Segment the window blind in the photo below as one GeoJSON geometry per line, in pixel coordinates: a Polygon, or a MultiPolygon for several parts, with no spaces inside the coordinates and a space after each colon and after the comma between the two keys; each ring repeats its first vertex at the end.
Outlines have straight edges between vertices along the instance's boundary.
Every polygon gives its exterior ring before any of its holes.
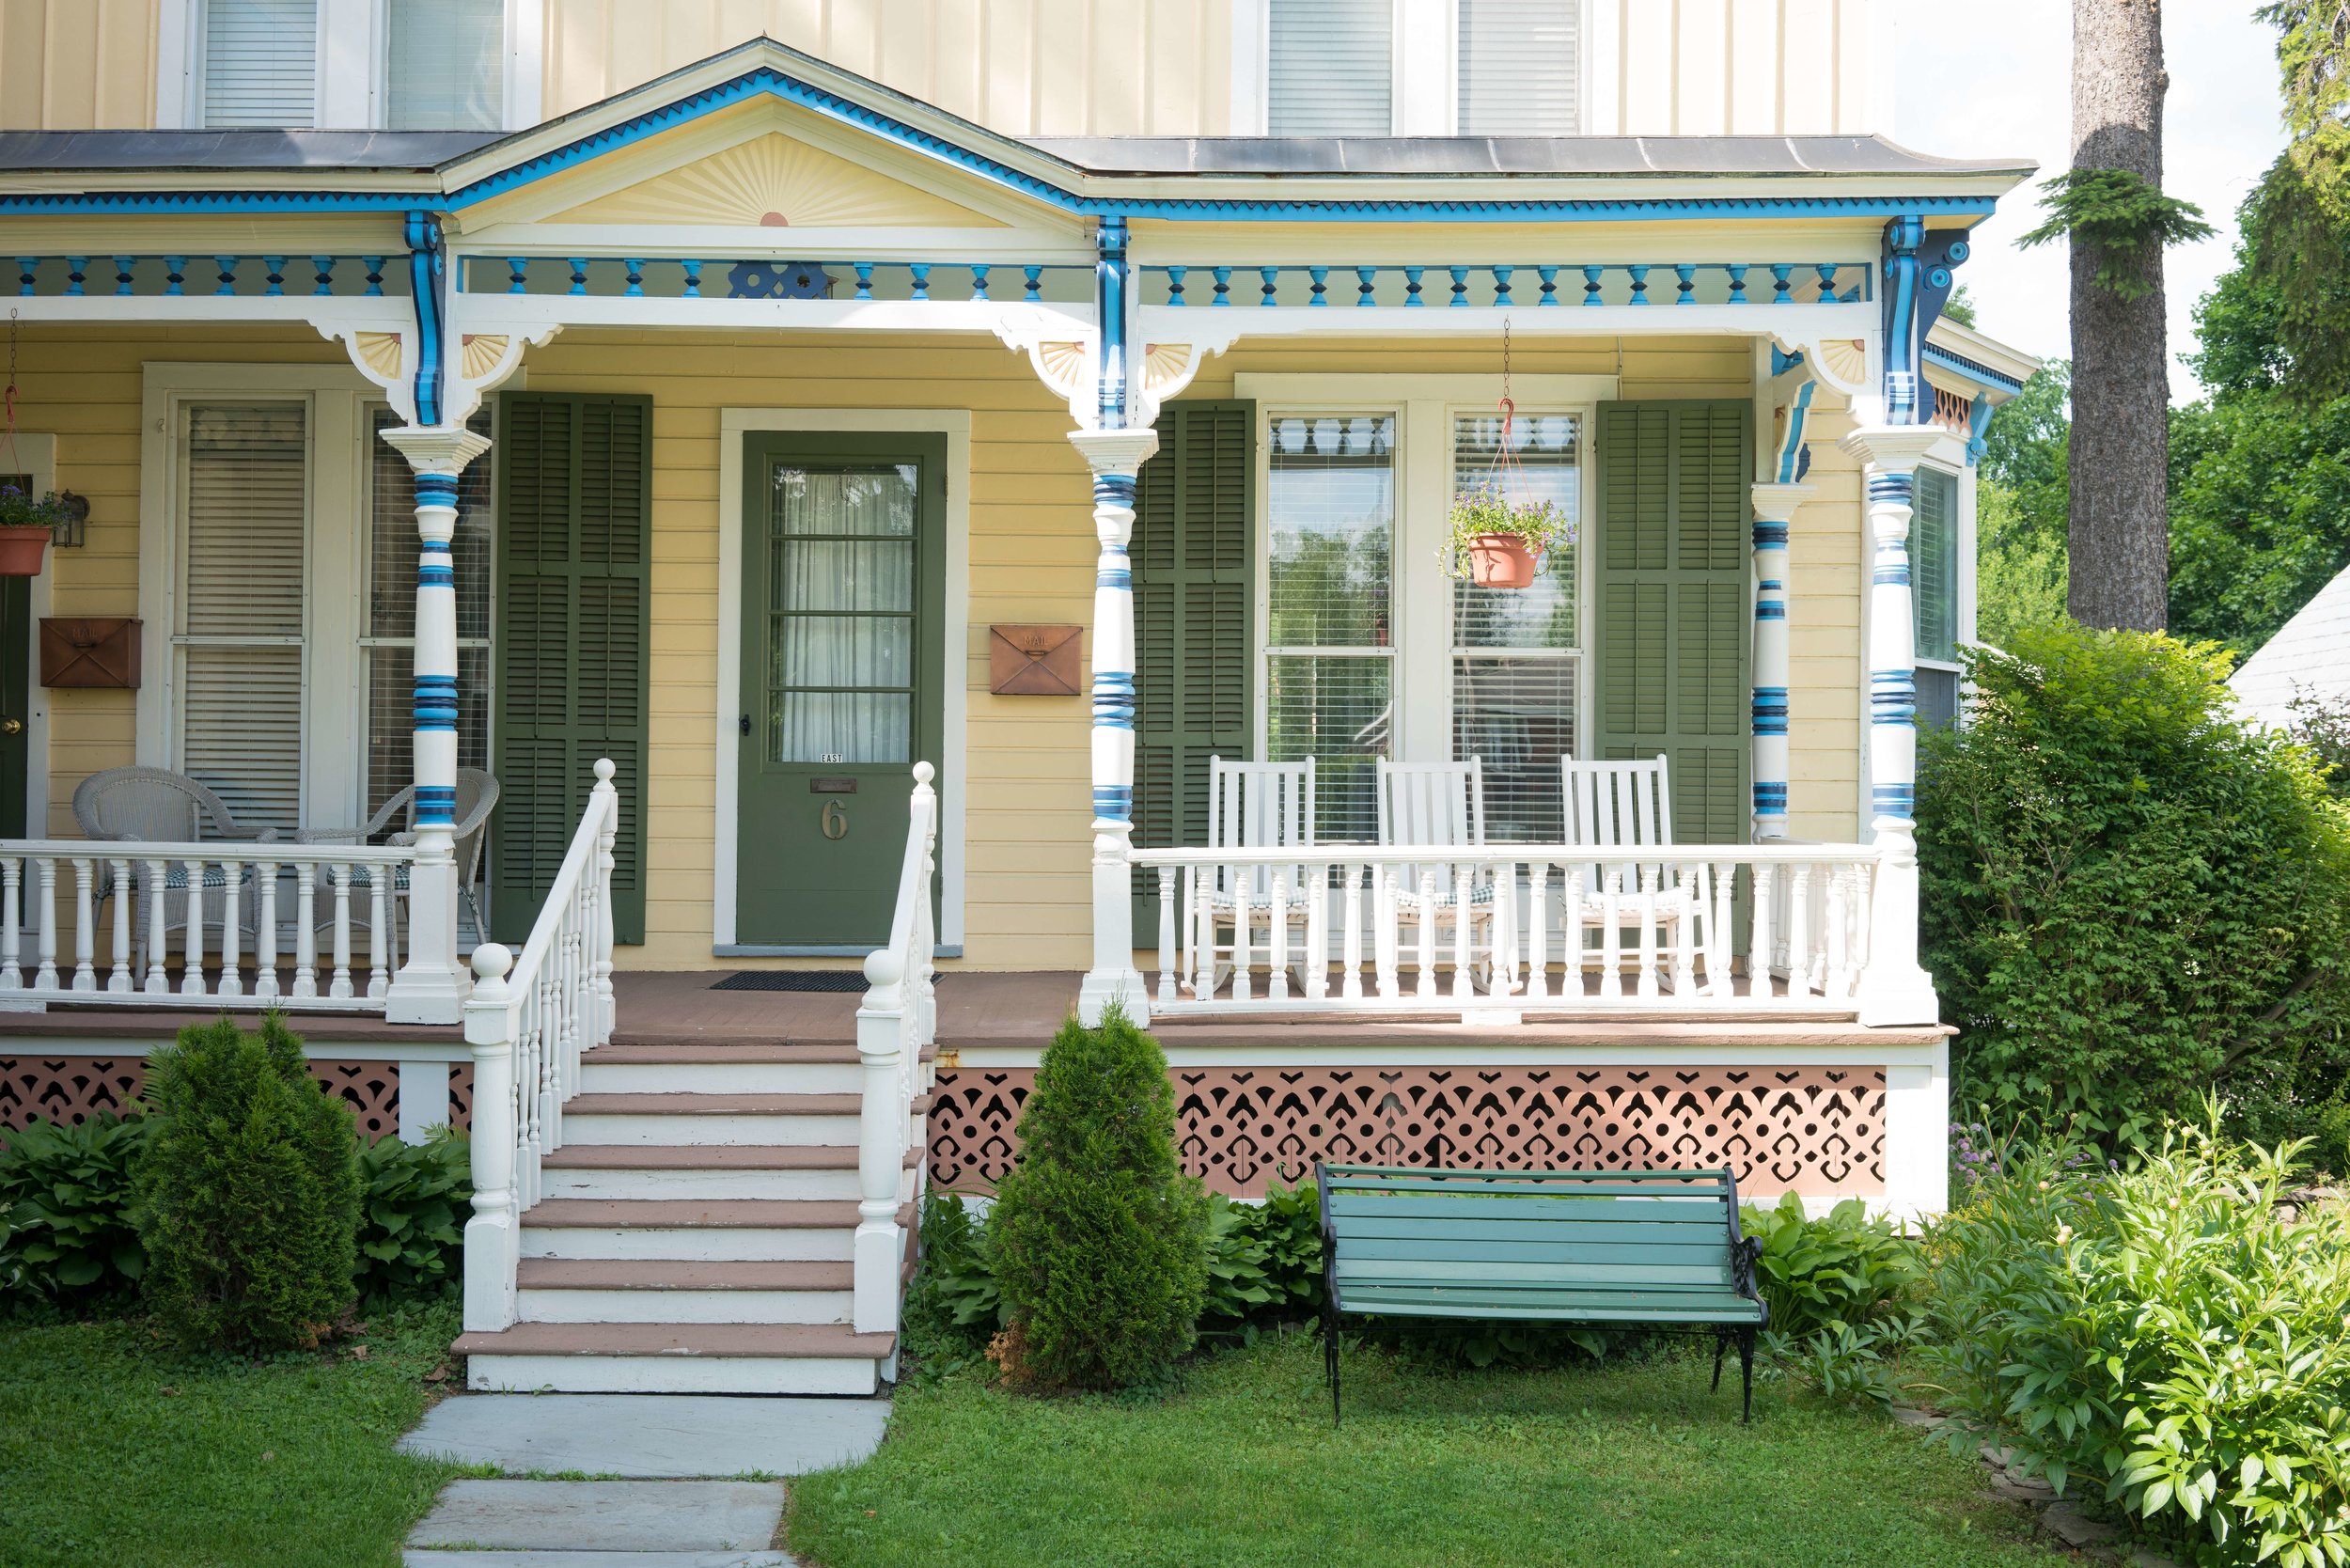
{"type": "Polygon", "coordinates": [[[1461,134],[1545,136],[1571,135],[1580,131],[1580,0],[1458,0],[1458,122],[1461,134]]]}
{"type": "Polygon", "coordinates": [[[178,645],[180,769],[218,792],[243,826],[292,830],[299,825],[302,762],[307,489],[307,414],[303,402],[192,404],[187,407],[181,585],[178,645]]]}
{"type": "Polygon", "coordinates": [[[201,79],[203,124],[208,128],[271,128],[313,126],[317,118],[317,0],[205,0],[201,79]]]}
{"type": "Polygon", "coordinates": [[[1393,133],[1393,0],[1270,0],[1268,22],[1268,132],[1274,135],[1331,135],[1386,136],[1393,133]]]}
{"type": "Polygon", "coordinates": [[[1956,660],[1956,478],[1945,470],[1922,467],[1917,471],[1914,512],[1909,541],[1913,580],[1913,610],[1917,658],[1949,662],[1956,660]]]}
{"type": "Polygon", "coordinates": [[[390,129],[500,129],[503,118],[504,0],[396,0],[388,8],[385,122],[390,129]]]}

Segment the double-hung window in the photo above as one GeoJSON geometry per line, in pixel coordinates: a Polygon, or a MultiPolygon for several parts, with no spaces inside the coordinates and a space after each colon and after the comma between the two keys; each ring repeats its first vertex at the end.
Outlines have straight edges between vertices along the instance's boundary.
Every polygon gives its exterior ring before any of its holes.
{"type": "Polygon", "coordinates": [[[1917,470],[1912,521],[1908,545],[1911,566],[1917,695],[1919,716],[1929,727],[1941,728],[1955,722],[1959,708],[1959,482],[1956,475],[1946,469],[1924,464],[1917,470]]]}
{"type": "MultiPolygon", "coordinates": [[[[1521,590],[1487,588],[1456,580],[1452,588],[1452,726],[1454,757],[1481,759],[1490,840],[1551,843],[1564,841],[1559,760],[1576,751],[1582,641],[1575,546],[1564,542],[1549,551],[1533,587],[1521,590]]],[[[1502,420],[1496,414],[1455,415],[1452,432],[1452,489],[1456,494],[1478,485],[1494,484],[1514,500],[1549,502],[1564,518],[1580,519],[1582,429],[1574,415],[1552,413],[1502,420]]]]}
{"type": "Polygon", "coordinates": [[[503,124],[504,42],[506,0],[399,0],[387,8],[383,123],[392,130],[495,130],[503,124]]]}
{"type": "MultiPolygon", "coordinates": [[[[537,5],[537,0],[164,0],[158,104],[166,120],[209,128],[385,128],[395,130],[497,130],[506,124],[509,70],[523,84],[537,62],[509,56],[509,8],[537,5]]],[[[519,37],[531,36],[519,11],[513,19],[519,37]]]]}
{"type": "Polygon", "coordinates": [[[308,572],[311,471],[309,407],[305,400],[222,400],[184,404],[180,432],[180,580],[173,629],[178,766],[217,792],[242,826],[291,831],[301,824],[306,738],[308,572]]]}
{"type": "Polygon", "coordinates": [[[1289,761],[1312,756],[1317,763],[1316,835],[1324,840],[1367,842],[1377,837],[1374,759],[1391,754],[1395,682],[1391,586],[1398,509],[1395,415],[1376,413],[1277,415],[1269,423],[1265,711],[1268,760],[1289,761]]]}
{"type": "Polygon", "coordinates": [[[198,81],[201,125],[206,128],[276,128],[315,126],[319,121],[319,0],[202,0],[198,81]]]}
{"type": "MultiPolygon", "coordinates": [[[[1275,136],[1487,135],[1549,136],[1576,134],[1581,125],[1585,0],[1243,0],[1261,8],[1264,126],[1275,136]]],[[[1251,97],[1254,83],[1236,86],[1236,99],[1251,97]]]]}

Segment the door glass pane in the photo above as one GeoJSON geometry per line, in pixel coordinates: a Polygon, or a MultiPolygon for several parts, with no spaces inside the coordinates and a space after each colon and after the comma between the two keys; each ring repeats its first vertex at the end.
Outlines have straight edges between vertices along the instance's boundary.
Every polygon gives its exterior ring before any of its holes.
{"type": "MultiPolygon", "coordinates": [[[[1453,454],[1455,493],[1497,483],[1512,500],[1549,502],[1580,526],[1581,433],[1576,416],[1560,414],[1521,414],[1512,420],[1508,447],[1511,464],[1496,471],[1503,447],[1500,416],[1489,414],[1459,416],[1455,421],[1453,454]]],[[[1575,648],[1581,645],[1577,609],[1577,550],[1571,541],[1549,550],[1534,586],[1523,590],[1483,588],[1457,580],[1454,587],[1455,645],[1461,648],[1575,648]]]]}
{"type": "Polygon", "coordinates": [[[912,760],[918,470],[914,464],[813,468],[777,463],[773,472],[769,518],[768,758],[776,763],[887,763],[912,760]]]}
{"type": "Polygon", "coordinates": [[[1390,748],[1391,660],[1377,656],[1323,657],[1282,655],[1268,659],[1268,760],[1286,762],[1311,757],[1316,760],[1315,833],[1320,842],[1376,842],[1377,820],[1374,762],[1390,748]]]}
{"type": "Polygon", "coordinates": [[[1577,661],[1572,658],[1458,658],[1454,665],[1454,756],[1481,758],[1488,839],[1497,842],[1561,843],[1563,839],[1559,759],[1574,752],[1577,661]]]}
{"type": "Polygon", "coordinates": [[[1269,458],[1269,647],[1387,647],[1390,642],[1390,567],[1395,507],[1393,416],[1276,416],[1271,421],[1272,448],[1269,458]]]}

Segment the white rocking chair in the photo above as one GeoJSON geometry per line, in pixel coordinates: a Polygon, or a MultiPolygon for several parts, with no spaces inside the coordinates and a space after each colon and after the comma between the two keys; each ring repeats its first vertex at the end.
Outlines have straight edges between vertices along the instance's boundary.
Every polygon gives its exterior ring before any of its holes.
{"type": "MultiPolygon", "coordinates": [[[[1229,978],[1248,974],[1247,952],[1257,927],[1265,929],[1265,951],[1271,949],[1275,879],[1281,881],[1284,933],[1295,928],[1288,951],[1299,955],[1292,971],[1302,991],[1307,964],[1316,957],[1305,951],[1311,897],[1323,896],[1324,889],[1304,887],[1305,867],[1301,864],[1200,867],[1196,876],[1189,913],[1192,993],[1204,999],[1220,991],[1229,978]]],[[[1310,757],[1294,762],[1233,762],[1211,756],[1208,849],[1303,849],[1314,844],[1315,762],[1310,757]]]]}
{"type": "MultiPolygon", "coordinates": [[[[1490,988],[1495,951],[1496,889],[1490,867],[1443,862],[1388,868],[1377,891],[1375,962],[1382,995],[1395,995],[1406,926],[1413,926],[1419,938],[1413,950],[1421,955],[1417,987],[1422,996],[1435,994],[1434,967],[1424,952],[1432,944],[1435,960],[1457,959],[1461,920],[1466,918],[1472,964],[1483,963],[1481,975],[1472,967],[1471,984],[1490,988]]],[[[1376,765],[1379,841],[1383,846],[1481,847],[1487,842],[1481,757],[1464,761],[1438,763],[1398,763],[1382,758],[1376,765]]]]}
{"type": "MultiPolygon", "coordinates": [[[[1579,948],[1585,931],[1628,930],[1655,932],[1654,968],[1642,966],[1640,993],[1649,995],[1684,922],[1689,925],[1689,942],[1696,953],[1703,953],[1710,909],[1710,869],[1701,861],[1686,878],[1682,866],[1652,860],[1620,859],[1570,865],[1569,875],[1580,881],[1579,896],[1562,889],[1570,942],[1579,948]]],[[[1647,760],[1579,762],[1570,756],[1560,758],[1566,840],[1574,846],[1613,851],[1671,844],[1670,792],[1665,756],[1647,760]]],[[[1725,978],[1713,974],[1709,957],[1705,989],[1710,992],[1725,978]]],[[[1638,951],[1637,938],[1628,950],[1638,951]]]]}

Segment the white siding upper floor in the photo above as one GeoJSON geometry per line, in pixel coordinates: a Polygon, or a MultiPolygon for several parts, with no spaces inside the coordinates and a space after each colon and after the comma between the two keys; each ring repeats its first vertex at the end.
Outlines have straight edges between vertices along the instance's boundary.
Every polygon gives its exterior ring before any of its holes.
{"type": "Polygon", "coordinates": [[[1445,135],[1866,133],[1888,129],[1874,92],[1888,75],[1894,0],[0,0],[0,129],[58,130],[251,123],[250,115],[281,112],[327,128],[514,129],[577,109],[763,34],[1011,136],[1332,134],[1445,135]],[[256,55],[257,39],[288,45],[256,55]]]}

